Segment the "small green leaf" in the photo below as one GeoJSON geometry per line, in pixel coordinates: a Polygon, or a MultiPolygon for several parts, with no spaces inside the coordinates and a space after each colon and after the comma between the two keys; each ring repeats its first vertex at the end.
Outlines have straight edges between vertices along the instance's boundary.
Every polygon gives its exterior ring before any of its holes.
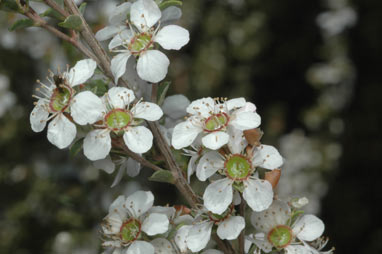
{"type": "Polygon", "coordinates": [[[52,0],[55,2],[61,7],[64,8],[64,0],[52,0]]]}
{"type": "Polygon", "coordinates": [[[22,29],[28,27],[34,26],[34,22],[32,20],[28,19],[19,19],[21,20],[17,20],[9,29],[9,31],[13,31],[18,29],[22,29]]]}
{"type": "Polygon", "coordinates": [[[159,4],[159,8],[162,10],[163,10],[171,6],[182,6],[182,1],[178,0],[166,0],[168,1],[163,1],[163,2],[159,4]]]}
{"type": "Polygon", "coordinates": [[[77,140],[70,148],[70,154],[73,158],[74,157],[82,150],[83,146],[83,142],[84,138],[81,138],[77,140]]]}
{"type": "Polygon", "coordinates": [[[82,21],[80,17],[76,15],[71,15],[67,17],[64,22],[59,23],[58,25],[62,27],[71,29],[75,30],[79,30],[78,31],[82,29],[82,21]]]}
{"type": "Polygon", "coordinates": [[[175,181],[173,176],[171,172],[168,170],[159,170],[155,172],[154,173],[149,179],[150,181],[161,182],[167,183],[174,184],[175,181]]]}
{"type": "Polygon", "coordinates": [[[88,3],[84,2],[79,6],[79,11],[80,11],[82,15],[84,15],[87,4],[88,3]]]}
{"type": "Polygon", "coordinates": [[[48,9],[43,13],[39,15],[42,17],[50,17],[56,19],[64,21],[65,17],[55,10],[51,8],[50,8],[48,9]]]}
{"type": "Polygon", "coordinates": [[[158,105],[162,105],[166,96],[166,94],[168,90],[171,83],[172,82],[166,81],[158,85],[157,102],[158,105]]]}

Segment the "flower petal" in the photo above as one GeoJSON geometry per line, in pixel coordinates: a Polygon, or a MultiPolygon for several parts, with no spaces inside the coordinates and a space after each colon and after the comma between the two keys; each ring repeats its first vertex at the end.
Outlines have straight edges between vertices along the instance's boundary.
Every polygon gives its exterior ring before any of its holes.
{"type": "Polygon", "coordinates": [[[140,173],[141,165],[140,163],[131,158],[129,158],[126,163],[127,173],[128,176],[133,177],[137,176],[140,173]]]}
{"type": "Polygon", "coordinates": [[[180,149],[188,146],[191,145],[198,135],[202,130],[202,128],[195,125],[189,120],[180,123],[175,126],[173,130],[171,144],[172,142],[172,146],[176,149],[180,149]]]}
{"type": "Polygon", "coordinates": [[[325,226],[323,222],[317,217],[313,215],[307,214],[308,215],[304,215],[294,224],[293,228],[293,232],[300,240],[307,241],[312,241],[316,239],[321,236],[324,231],[325,226]]]}
{"type": "Polygon", "coordinates": [[[236,128],[229,127],[227,131],[229,136],[230,136],[228,143],[229,144],[227,144],[232,154],[239,154],[243,152],[248,143],[244,136],[243,131],[235,129],[236,128]]]}
{"type": "Polygon", "coordinates": [[[247,202],[253,211],[261,211],[267,209],[272,203],[273,197],[273,193],[272,186],[268,181],[256,179],[248,179],[248,180],[244,182],[245,189],[244,189],[243,193],[243,197],[247,202]]]}
{"type": "Polygon", "coordinates": [[[189,231],[186,240],[188,248],[193,252],[197,252],[205,248],[207,245],[211,237],[211,233],[213,224],[212,222],[201,222],[203,223],[198,223],[192,226],[189,231]]]}
{"type": "Polygon", "coordinates": [[[126,254],[154,254],[155,250],[152,244],[145,241],[142,241],[136,240],[129,246],[126,252],[126,254]]]}
{"type": "Polygon", "coordinates": [[[209,249],[204,251],[200,254],[225,254],[223,252],[218,250],[213,249],[209,249]]]}
{"type": "Polygon", "coordinates": [[[217,132],[213,132],[202,138],[202,142],[204,146],[210,149],[215,150],[219,149],[220,148],[224,145],[228,143],[229,139],[229,135],[228,134],[224,132],[219,131],[217,132]]]}
{"type": "Polygon", "coordinates": [[[96,70],[97,64],[93,59],[85,59],[83,60],[78,61],[74,67],[70,69],[69,74],[69,82],[72,87],[86,82],[94,73],[95,68],[96,70]]]}
{"type": "Polygon", "coordinates": [[[125,29],[127,29],[126,26],[107,26],[103,28],[97,31],[97,32],[95,35],[95,36],[98,41],[102,41],[107,40],[111,38],[116,35],[116,34],[121,32],[125,29]]]}
{"type": "Polygon", "coordinates": [[[130,55],[129,51],[128,53],[122,53],[117,55],[112,58],[111,63],[111,70],[114,77],[114,83],[117,84],[118,84],[118,82],[119,78],[123,76],[126,70],[126,65],[130,55]]]}
{"type": "Polygon", "coordinates": [[[154,121],[158,120],[162,117],[163,113],[162,109],[156,104],[155,103],[147,102],[141,102],[137,104],[136,104],[132,110],[131,111],[133,112],[134,118],[139,118],[144,119],[150,121],[154,121]]]}
{"type": "Polygon", "coordinates": [[[61,113],[60,113],[49,123],[48,128],[47,137],[50,142],[56,146],[61,149],[68,147],[72,142],[76,136],[76,126],[65,116],[61,113]]]}
{"type": "Polygon", "coordinates": [[[105,108],[101,99],[93,93],[89,91],[81,92],[74,97],[73,102],[71,106],[71,115],[76,123],[81,125],[92,124],[101,119],[105,112],[105,108]]]}
{"type": "Polygon", "coordinates": [[[154,246],[155,250],[155,253],[171,254],[175,254],[177,253],[170,242],[167,239],[163,238],[157,238],[149,242],[154,246]]]}
{"type": "Polygon", "coordinates": [[[161,12],[157,4],[152,0],[139,0],[132,4],[130,14],[130,18],[133,24],[141,31],[145,31],[147,30],[157,23],[161,17],[161,12]]]}
{"type": "Polygon", "coordinates": [[[164,49],[171,50],[178,50],[189,42],[189,34],[188,30],[176,25],[169,25],[164,27],[157,33],[157,34],[154,39],[154,41],[160,44],[164,49]]]}
{"type": "Polygon", "coordinates": [[[290,208],[287,203],[279,200],[274,200],[270,207],[266,210],[259,212],[253,212],[251,218],[251,222],[257,231],[262,232],[266,234],[273,228],[278,225],[285,225],[290,217],[291,216],[291,212],[290,208]],[[270,213],[273,216],[269,216],[270,213]]]}
{"type": "Polygon", "coordinates": [[[224,179],[218,180],[208,185],[205,191],[203,196],[204,202],[205,207],[210,211],[216,214],[220,214],[224,212],[228,207],[231,203],[233,198],[232,181],[232,180],[225,178],[224,179]]]}
{"type": "Polygon", "coordinates": [[[34,132],[41,132],[45,127],[49,116],[49,112],[47,110],[48,105],[47,105],[43,102],[40,100],[39,100],[36,105],[33,109],[30,115],[30,119],[31,127],[34,132]]]}
{"type": "Polygon", "coordinates": [[[193,157],[192,155],[188,163],[187,172],[187,179],[190,184],[190,180],[192,175],[195,171],[196,166],[195,164],[199,157],[198,155],[194,155],[193,157]]]}
{"type": "MultiPolygon", "coordinates": [[[[110,42],[109,41],[108,47],[110,51],[117,47],[122,46],[120,45],[128,44],[134,36],[133,32],[129,29],[124,29],[117,33],[110,42]]],[[[129,52],[126,48],[125,52],[129,52]]]]}
{"type": "Polygon", "coordinates": [[[104,159],[109,153],[111,149],[111,140],[109,131],[105,131],[104,129],[97,129],[88,133],[84,139],[83,148],[85,156],[90,160],[97,160],[104,159]]]}
{"type": "Polygon", "coordinates": [[[246,130],[256,128],[261,124],[261,118],[257,113],[253,112],[239,112],[241,113],[236,113],[233,118],[229,123],[229,125],[233,126],[236,128],[240,130],[246,130]]]}
{"type": "Polygon", "coordinates": [[[169,221],[166,215],[164,214],[156,213],[152,213],[143,221],[142,228],[142,229],[147,235],[152,236],[158,234],[162,234],[166,232],[167,232],[169,225],[169,221]]]}
{"type": "Polygon", "coordinates": [[[243,217],[241,216],[232,216],[220,223],[217,229],[217,233],[220,239],[225,240],[225,239],[229,240],[233,240],[237,238],[242,230],[244,229],[245,225],[245,221],[243,217]]]}
{"type": "Polygon", "coordinates": [[[178,119],[183,117],[187,115],[186,109],[190,103],[190,102],[187,97],[181,94],[175,94],[177,95],[167,96],[162,105],[163,113],[173,119],[178,119]]]}
{"type": "Polygon", "coordinates": [[[274,169],[281,167],[283,163],[283,159],[276,148],[272,146],[266,145],[259,145],[261,146],[255,148],[254,152],[254,156],[252,158],[252,164],[256,167],[258,166],[264,168],[273,170],[274,169]]]}
{"type": "Polygon", "coordinates": [[[160,20],[161,25],[164,26],[176,21],[181,18],[182,14],[182,12],[180,8],[174,6],[170,6],[168,7],[162,11],[162,16],[160,20]]]}
{"type": "Polygon", "coordinates": [[[169,64],[170,62],[166,55],[161,52],[157,50],[148,50],[140,55],[137,64],[137,72],[140,78],[149,82],[156,83],[164,79],[167,73],[169,64]]]}
{"type": "Polygon", "coordinates": [[[113,108],[116,108],[123,109],[132,102],[134,101],[135,97],[133,91],[127,88],[123,87],[112,87],[107,93],[107,99],[113,108]]]}
{"type": "Polygon", "coordinates": [[[264,234],[256,234],[254,238],[255,239],[251,239],[252,242],[256,244],[256,246],[257,246],[266,253],[267,253],[271,252],[273,247],[269,242],[268,240],[264,238],[264,234]]]}
{"type": "Polygon", "coordinates": [[[137,191],[131,195],[126,199],[125,206],[134,217],[134,218],[138,218],[139,217],[145,213],[153,206],[154,198],[154,197],[151,191],[137,191]]]}
{"type": "Polygon", "coordinates": [[[240,98],[231,99],[227,101],[226,100],[226,104],[228,111],[229,111],[233,109],[244,107],[246,103],[246,100],[242,97],[240,98]]]}
{"type": "Polygon", "coordinates": [[[220,154],[218,152],[214,151],[210,151],[201,157],[196,169],[196,174],[198,178],[200,181],[204,181],[214,174],[220,169],[224,168],[224,160],[220,154]]]}
{"type": "Polygon", "coordinates": [[[152,146],[153,140],[153,136],[150,130],[143,126],[139,126],[135,127],[131,127],[124,133],[123,138],[128,148],[132,151],[139,154],[147,152],[152,146]]]}
{"type": "Polygon", "coordinates": [[[120,214],[126,214],[126,210],[123,206],[125,202],[125,196],[121,195],[117,197],[109,207],[109,213],[116,212],[120,214]]]}
{"type": "Polygon", "coordinates": [[[109,174],[113,173],[115,169],[115,165],[112,161],[109,155],[105,159],[97,160],[93,162],[93,165],[95,168],[104,170],[105,172],[109,174]]]}
{"type": "Polygon", "coordinates": [[[284,248],[285,250],[285,254],[316,254],[320,253],[318,251],[315,253],[311,251],[310,250],[309,248],[302,245],[289,245],[284,248]]]}
{"type": "Polygon", "coordinates": [[[177,231],[175,237],[175,242],[181,253],[185,253],[188,251],[187,242],[187,238],[189,231],[192,227],[191,225],[183,225],[185,226],[181,226],[177,231]]]}
{"type": "Polygon", "coordinates": [[[116,6],[116,7],[109,18],[109,23],[115,25],[124,24],[127,19],[127,15],[130,11],[131,4],[130,2],[126,2],[116,6]]]}
{"type": "Polygon", "coordinates": [[[193,101],[187,108],[187,113],[205,118],[207,118],[210,116],[210,112],[213,111],[214,111],[214,107],[215,103],[213,99],[209,97],[205,98],[204,98],[193,101]]]}

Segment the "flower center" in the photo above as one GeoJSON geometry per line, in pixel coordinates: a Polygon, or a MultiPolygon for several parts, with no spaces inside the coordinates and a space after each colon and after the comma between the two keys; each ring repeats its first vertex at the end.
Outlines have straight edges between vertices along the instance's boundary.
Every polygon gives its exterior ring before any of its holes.
{"type": "Polygon", "coordinates": [[[57,112],[61,111],[63,112],[68,106],[71,100],[73,91],[70,87],[66,85],[60,84],[58,87],[53,90],[53,93],[50,100],[50,104],[49,104],[52,111],[57,112]]]}
{"type": "Polygon", "coordinates": [[[131,53],[136,55],[141,53],[141,52],[146,50],[150,48],[153,48],[152,35],[146,33],[142,33],[137,35],[130,41],[128,48],[129,49],[131,53]]]}
{"type": "Polygon", "coordinates": [[[208,132],[211,132],[220,130],[226,126],[227,126],[229,119],[226,113],[220,113],[219,114],[215,114],[206,119],[204,125],[204,130],[208,132]]]}
{"type": "Polygon", "coordinates": [[[130,124],[132,117],[129,111],[128,110],[120,109],[115,109],[111,111],[104,117],[104,120],[107,126],[114,131],[118,131],[121,130],[130,124]]]}
{"type": "Polygon", "coordinates": [[[251,163],[242,155],[238,154],[234,154],[225,161],[225,165],[226,173],[227,177],[228,177],[236,181],[245,180],[251,173],[251,163]]]}
{"type": "Polygon", "coordinates": [[[120,239],[127,243],[134,241],[138,238],[141,232],[141,223],[137,220],[133,218],[131,218],[122,225],[120,229],[120,239]]]}
{"type": "Polygon", "coordinates": [[[279,225],[270,230],[270,231],[267,236],[268,241],[274,246],[277,248],[284,248],[289,245],[292,240],[293,236],[292,231],[288,226],[283,225],[279,225]]]}

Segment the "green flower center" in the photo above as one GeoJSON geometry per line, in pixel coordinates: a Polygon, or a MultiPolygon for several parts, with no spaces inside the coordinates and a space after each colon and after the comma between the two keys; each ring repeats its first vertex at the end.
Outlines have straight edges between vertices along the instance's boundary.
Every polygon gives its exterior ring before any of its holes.
{"type": "Polygon", "coordinates": [[[205,122],[204,127],[205,131],[210,132],[221,130],[223,128],[227,125],[229,120],[228,116],[224,113],[218,113],[220,114],[215,114],[206,119],[205,122]]]}
{"type": "Polygon", "coordinates": [[[144,33],[143,33],[136,35],[130,42],[130,43],[128,47],[132,54],[138,54],[145,50],[152,48],[153,48],[152,36],[150,34],[144,33]]]}
{"type": "Polygon", "coordinates": [[[234,154],[225,161],[225,165],[226,173],[227,177],[228,177],[236,181],[245,180],[251,173],[251,164],[248,160],[248,159],[243,156],[239,154],[234,154]]]}
{"type": "Polygon", "coordinates": [[[278,225],[269,232],[267,237],[269,242],[275,247],[278,248],[284,248],[289,245],[292,240],[293,236],[292,231],[288,226],[282,225],[278,225]]]}
{"type": "Polygon", "coordinates": [[[54,89],[50,101],[50,108],[55,112],[64,111],[68,106],[71,100],[72,96],[72,91],[73,91],[70,87],[61,84],[61,85],[54,89]]]}
{"type": "Polygon", "coordinates": [[[111,111],[105,116],[104,120],[107,126],[111,129],[115,131],[117,131],[121,130],[130,124],[132,117],[129,111],[122,109],[115,109],[111,111]]]}
{"type": "Polygon", "coordinates": [[[141,223],[137,220],[133,218],[131,218],[122,225],[120,229],[120,239],[127,243],[134,241],[138,238],[141,232],[141,223]]]}

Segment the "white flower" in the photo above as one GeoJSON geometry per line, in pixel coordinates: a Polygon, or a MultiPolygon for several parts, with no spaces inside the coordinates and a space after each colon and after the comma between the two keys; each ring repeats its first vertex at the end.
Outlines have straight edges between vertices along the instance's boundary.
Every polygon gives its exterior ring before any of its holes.
{"type": "Polygon", "coordinates": [[[30,115],[30,119],[32,130],[36,132],[41,132],[45,127],[47,122],[51,119],[54,119],[49,123],[47,137],[49,141],[60,149],[68,147],[72,142],[76,135],[76,127],[75,125],[68,116],[74,112],[71,112],[71,107],[75,98],[75,92],[74,87],[87,81],[93,74],[96,67],[96,62],[90,58],[77,62],[75,66],[66,72],[57,75],[51,74],[51,79],[48,78],[50,85],[46,85],[38,81],[42,86],[36,90],[42,95],[40,96],[33,96],[38,99],[30,115]]]}
{"type": "Polygon", "coordinates": [[[106,239],[103,243],[104,247],[114,247],[114,253],[123,253],[132,254],[137,253],[154,254],[154,246],[150,243],[143,241],[143,233],[149,236],[165,233],[168,230],[169,222],[166,215],[157,213],[148,213],[153,204],[154,198],[151,192],[138,191],[128,197],[120,196],[112,203],[109,209],[109,213],[105,218],[102,227],[102,233],[106,239]]]}
{"type": "Polygon", "coordinates": [[[237,238],[245,226],[245,219],[241,216],[233,216],[234,211],[232,205],[230,208],[226,210],[224,214],[220,215],[209,212],[204,209],[200,211],[200,215],[196,218],[196,222],[189,226],[182,226],[175,237],[175,241],[180,249],[184,251],[185,247],[189,249],[193,252],[197,252],[205,248],[210,240],[213,226],[217,224],[217,234],[221,240],[233,240],[237,238]]]}
{"type": "Polygon", "coordinates": [[[216,151],[211,151],[202,156],[197,166],[196,173],[199,180],[204,181],[218,172],[223,178],[215,181],[208,185],[203,196],[205,207],[212,212],[218,214],[224,212],[233,201],[233,185],[243,193],[243,197],[251,208],[255,211],[261,211],[266,209],[271,205],[273,197],[273,192],[271,184],[267,181],[259,179],[256,175],[256,168],[260,167],[271,170],[279,168],[283,163],[283,159],[274,146],[262,145],[258,147],[254,147],[252,152],[248,153],[246,149],[246,140],[240,135],[232,139],[229,145],[230,153],[223,155],[216,151]]]}
{"type": "Polygon", "coordinates": [[[193,101],[187,108],[187,112],[191,115],[187,120],[176,125],[173,132],[172,140],[172,144],[175,149],[180,149],[188,146],[192,144],[196,137],[200,134],[203,136],[202,141],[203,145],[209,149],[216,150],[229,142],[230,137],[227,132],[238,130],[242,131],[255,128],[259,126],[261,122],[261,118],[256,112],[256,107],[251,103],[246,103],[244,98],[218,101],[209,97],[193,101]]]}
{"type": "Polygon", "coordinates": [[[189,42],[189,32],[185,29],[176,25],[169,25],[162,27],[159,21],[162,14],[156,3],[152,0],[138,0],[131,5],[130,10],[130,29],[126,29],[120,32],[110,41],[109,50],[120,53],[114,57],[111,62],[111,69],[117,83],[118,79],[125,73],[127,60],[132,55],[138,58],[137,67],[137,72],[140,78],[153,83],[157,83],[165,78],[169,64],[169,60],[165,54],[158,50],[154,49],[154,43],[157,43],[167,50],[178,50],[189,42]]]}
{"type": "Polygon", "coordinates": [[[120,181],[122,178],[124,174],[124,172],[126,172],[128,176],[133,177],[137,176],[140,173],[141,165],[140,163],[131,158],[121,157],[117,158],[113,162],[109,155],[104,159],[94,161],[93,166],[99,169],[103,169],[106,173],[111,174],[114,172],[116,167],[119,167],[118,172],[111,186],[112,187],[116,186],[120,181]]]}
{"type": "Polygon", "coordinates": [[[262,250],[267,253],[271,251],[273,247],[280,249],[284,249],[286,254],[298,254],[302,253],[310,254],[319,253],[318,251],[307,244],[306,241],[313,241],[319,238],[322,234],[324,230],[324,224],[320,219],[313,215],[308,214],[298,217],[297,220],[292,219],[292,213],[290,207],[284,202],[277,200],[276,199],[267,210],[260,212],[253,212],[251,219],[252,224],[259,233],[254,235],[251,240],[254,243],[262,250]]]}
{"type": "Polygon", "coordinates": [[[92,124],[100,121],[95,125],[97,128],[87,134],[84,140],[84,155],[91,160],[97,160],[104,159],[110,152],[112,145],[111,132],[123,135],[124,142],[129,149],[134,152],[139,154],[147,152],[152,146],[153,136],[150,130],[143,126],[139,126],[143,120],[155,121],[161,118],[163,113],[159,106],[153,103],[138,101],[135,105],[131,105],[135,98],[134,93],[129,89],[121,87],[113,87],[104,95],[102,99],[98,97],[89,91],[82,92],[77,95],[72,107],[72,115],[74,120],[80,124],[92,124]]]}

